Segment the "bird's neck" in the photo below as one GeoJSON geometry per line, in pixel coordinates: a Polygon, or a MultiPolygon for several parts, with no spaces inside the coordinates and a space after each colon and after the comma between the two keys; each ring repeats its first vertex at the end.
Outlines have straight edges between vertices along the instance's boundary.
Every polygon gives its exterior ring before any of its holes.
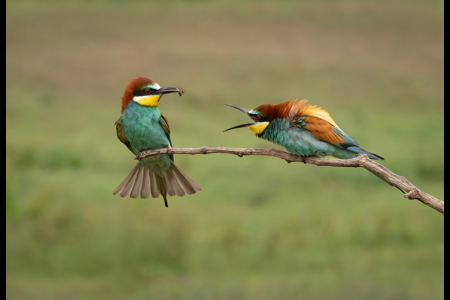
{"type": "Polygon", "coordinates": [[[161,115],[161,113],[157,106],[153,107],[149,106],[143,106],[133,101],[131,101],[126,107],[123,114],[125,115],[137,117],[145,117],[154,116],[159,119],[161,115]]]}

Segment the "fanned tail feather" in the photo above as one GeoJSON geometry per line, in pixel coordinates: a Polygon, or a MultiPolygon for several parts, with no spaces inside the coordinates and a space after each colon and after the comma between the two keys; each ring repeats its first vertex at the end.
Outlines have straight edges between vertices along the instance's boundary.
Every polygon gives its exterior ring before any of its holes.
{"type": "Polygon", "coordinates": [[[147,167],[139,163],[134,167],[130,173],[117,188],[113,192],[113,196],[118,194],[122,197],[127,197],[128,195],[132,198],[136,198],[140,195],[141,198],[147,198],[151,194],[153,198],[158,198],[161,194],[163,197],[165,202],[165,206],[168,207],[167,200],[167,194],[170,196],[183,196],[186,194],[191,195],[201,190],[201,187],[185,174],[172,162],[171,167],[164,172],[164,177],[160,177],[147,167]]]}

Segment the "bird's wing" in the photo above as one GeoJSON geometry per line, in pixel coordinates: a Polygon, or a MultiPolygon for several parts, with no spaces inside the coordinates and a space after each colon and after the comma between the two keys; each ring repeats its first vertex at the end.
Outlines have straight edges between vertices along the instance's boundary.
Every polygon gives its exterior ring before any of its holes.
{"type": "Polygon", "coordinates": [[[128,147],[129,150],[133,153],[134,153],[130,143],[126,137],[122,126],[122,116],[120,116],[120,118],[115,122],[117,138],[128,147]]]}
{"type": "Polygon", "coordinates": [[[288,115],[292,115],[293,124],[309,131],[312,135],[318,139],[329,143],[344,149],[355,146],[360,147],[357,143],[341,130],[328,113],[323,109],[314,105],[306,105],[306,100],[296,101],[297,100],[292,100],[286,103],[289,109],[288,115]]]}
{"type": "Polygon", "coordinates": [[[308,115],[310,116],[306,116],[297,118],[294,124],[298,126],[308,130],[312,135],[320,140],[333,144],[341,148],[345,149],[352,146],[360,147],[355,141],[346,134],[333,122],[331,122],[323,118],[316,116],[308,115]]]}
{"type": "MultiPolygon", "coordinates": [[[[161,117],[159,122],[165,133],[169,141],[170,146],[172,146],[172,144],[170,136],[170,127],[169,123],[168,118],[161,114],[161,117]]],[[[172,161],[174,160],[173,155],[174,154],[170,154],[170,157],[172,161]]]]}

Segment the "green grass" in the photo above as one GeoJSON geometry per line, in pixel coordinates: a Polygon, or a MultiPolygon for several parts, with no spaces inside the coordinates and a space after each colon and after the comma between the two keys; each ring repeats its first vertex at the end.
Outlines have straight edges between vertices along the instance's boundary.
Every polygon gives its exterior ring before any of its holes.
{"type": "Polygon", "coordinates": [[[120,98],[129,79],[146,75],[162,85],[184,87],[187,94],[164,98],[159,108],[170,118],[174,147],[224,146],[231,147],[277,147],[244,130],[221,133],[224,129],[247,121],[245,116],[223,104],[234,104],[250,109],[264,103],[278,103],[294,98],[305,99],[328,110],[342,129],[365,148],[386,158],[385,166],[441,200],[444,196],[443,3],[424,1],[389,2],[341,1],[262,2],[256,1],[176,1],[166,2],[78,1],[7,1],[6,136],[6,291],[9,299],[413,299],[443,299],[443,216],[417,201],[410,201],[366,170],[322,167],[291,163],[268,157],[240,157],[222,154],[175,157],[177,165],[203,187],[201,192],[193,196],[169,199],[169,210],[164,207],[162,199],[123,199],[112,195],[112,191],[135,165],[130,152],[116,138],[114,124],[120,113],[120,98]]]}

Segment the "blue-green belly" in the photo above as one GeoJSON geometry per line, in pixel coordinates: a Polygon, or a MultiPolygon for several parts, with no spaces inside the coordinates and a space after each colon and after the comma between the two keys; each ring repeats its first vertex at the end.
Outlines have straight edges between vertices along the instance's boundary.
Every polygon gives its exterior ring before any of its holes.
{"type": "Polygon", "coordinates": [[[303,156],[334,156],[340,158],[351,158],[355,157],[355,153],[318,139],[312,135],[308,130],[297,126],[293,126],[287,119],[277,119],[272,121],[260,137],[272,142],[283,146],[291,153],[303,156]]]}
{"type": "MultiPolygon", "coordinates": [[[[161,117],[161,113],[157,107],[147,107],[141,106],[132,100],[125,109],[123,113],[122,125],[125,135],[130,143],[134,153],[140,152],[149,149],[158,149],[170,146],[170,142],[159,122],[161,117]]],[[[170,167],[171,163],[169,155],[165,154],[161,155],[142,158],[141,163],[145,165],[161,177],[163,177],[164,171],[170,167]]]]}

